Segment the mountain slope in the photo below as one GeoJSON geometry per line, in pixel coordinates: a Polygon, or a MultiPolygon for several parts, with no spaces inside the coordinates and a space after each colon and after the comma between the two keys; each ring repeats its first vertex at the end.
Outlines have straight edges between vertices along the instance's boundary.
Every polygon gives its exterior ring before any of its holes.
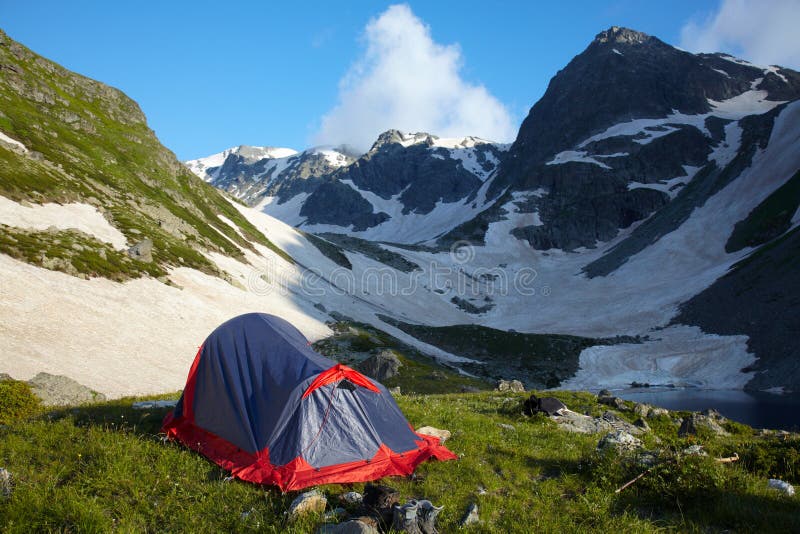
{"type": "MultiPolygon", "coordinates": [[[[129,247],[148,238],[153,243],[152,254],[155,266],[187,265],[211,272],[216,268],[197,250],[204,249],[242,258],[241,247],[253,249],[252,241],[270,247],[269,241],[233,208],[215,189],[196,180],[154,136],[137,104],[115,89],[73,73],[37,55],[0,32],[0,99],[3,103],[0,119],[0,194],[15,201],[68,203],[83,202],[95,207],[127,240],[129,247]],[[230,224],[217,216],[224,216],[230,224]]],[[[47,243],[39,243],[40,248],[47,249],[47,243]]]]}
{"type": "Polygon", "coordinates": [[[489,182],[507,149],[506,145],[495,144],[475,137],[441,138],[425,133],[407,134],[392,129],[380,135],[369,151],[358,158],[330,149],[311,149],[300,154],[277,157],[264,148],[242,147],[186,163],[198,176],[269,214],[307,230],[346,233],[366,239],[380,239],[402,243],[416,243],[434,238],[473,216],[483,208],[483,198],[489,182]]]}

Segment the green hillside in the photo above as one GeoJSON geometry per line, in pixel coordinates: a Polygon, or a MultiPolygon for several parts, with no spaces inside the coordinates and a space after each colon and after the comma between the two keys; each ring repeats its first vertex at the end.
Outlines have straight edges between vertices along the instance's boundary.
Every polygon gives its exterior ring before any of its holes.
{"type": "MultiPolygon", "coordinates": [[[[0,31],[0,132],[22,143],[28,150],[24,151],[0,141],[0,194],[18,202],[45,203],[85,202],[94,206],[134,244],[148,238],[153,241],[153,270],[157,271],[166,266],[189,266],[214,274],[217,270],[199,251],[209,250],[240,258],[244,255],[240,248],[252,249],[255,242],[271,248],[290,261],[288,256],[276,248],[215,189],[199,179],[184,167],[171,152],[160,144],[137,104],[118,90],[70,71],[32,52],[0,31]],[[223,216],[236,224],[239,232],[217,216],[223,216]]],[[[54,237],[42,233],[32,233],[24,238],[27,247],[48,251],[54,237]]],[[[3,251],[16,250],[18,257],[26,255],[6,243],[3,251]]],[[[128,269],[138,274],[148,269],[128,269]]],[[[90,274],[106,275],[101,270],[90,274]]],[[[93,248],[99,255],[99,244],[93,248]]]]}

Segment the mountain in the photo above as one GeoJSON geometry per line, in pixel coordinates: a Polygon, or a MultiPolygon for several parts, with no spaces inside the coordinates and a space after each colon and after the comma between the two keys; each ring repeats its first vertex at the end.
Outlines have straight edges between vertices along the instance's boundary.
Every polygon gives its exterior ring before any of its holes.
{"type": "Polygon", "coordinates": [[[409,134],[391,130],[381,134],[367,153],[355,158],[349,154],[330,149],[312,149],[299,154],[281,155],[289,149],[242,147],[186,163],[198,176],[271,215],[309,231],[345,232],[366,239],[384,239],[401,243],[414,243],[434,238],[475,215],[483,208],[485,192],[508,146],[473,137],[441,138],[425,133],[409,134]]]}
{"type": "Polygon", "coordinates": [[[109,396],[180,388],[196,347],[213,327],[235,314],[258,309],[278,314],[296,324],[309,338],[357,361],[381,350],[398,350],[409,363],[406,372],[446,377],[454,368],[483,379],[520,378],[530,387],[622,387],[634,382],[706,388],[800,389],[797,278],[798,172],[800,168],[800,74],[782,67],[760,67],[720,54],[690,54],[633,30],[614,28],[600,34],[554,78],[542,99],[535,104],[511,147],[469,137],[456,139],[388,131],[363,155],[325,148],[293,153],[287,149],[239,147],[182,166],[155,138],[137,105],[120,92],[62,68],[2,36],[0,95],[6,103],[0,121],[0,276],[15,283],[0,285],[0,370],[21,378],[42,371],[68,375],[109,396]],[[356,332],[345,347],[330,337],[335,332],[356,332]],[[398,341],[387,348],[383,335],[398,341]]]}
{"type": "Polygon", "coordinates": [[[793,237],[799,218],[795,175],[800,167],[797,121],[800,74],[788,68],[758,66],[725,54],[691,54],[638,31],[614,27],[598,34],[586,49],[553,77],[543,97],[531,109],[511,147],[488,145],[486,173],[474,178],[459,172],[467,166],[440,168],[430,158],[441,153],[433,136],[386,132],[363,158],[331,174],[310,179],[316,189],[306,196],[297,195],[275,216],[346,246],[356,246],[335,234],[393,243],[426,245],[415,250],[392,248],[421,268],[452,246],[470,243],[468,269],[499,280],[511,280],[526,268],[548,295],[498,295],[489,289],[469,296],[445,294],[483,326],[527,332],[558,332],[594,337],[621,335],[640,336],[638,343],[605,345],[582,351],[580,369],[569,383],[585,387],[639,382],[666,383],[691,375],[690,383],[719,387],[800,388],[797,354],[798,283],[789,266],[795,265],[793,237]],[[733,314],[729,309],[746,294],[746,307],[733,314]],[[664,354],[684,352],[677,367],[664,354]]]}

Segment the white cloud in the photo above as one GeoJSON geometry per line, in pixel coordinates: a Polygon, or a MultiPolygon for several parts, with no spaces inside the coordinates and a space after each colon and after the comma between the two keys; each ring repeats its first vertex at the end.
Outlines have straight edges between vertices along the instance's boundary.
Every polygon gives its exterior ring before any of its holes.
{"type": "Polygon", "coordinates": [[[794,68],[800,67],[800,33],[797,26],[800,19],[800,0],[722,0],[718,10],[703,20],[691,20],[684,25],[681,32],[681,47],[694,52],[726,52],[761,65],[777,64],[782,66],[794,68]]]}
{"type": "Polygon", "coordinates": [[[367,25],[365,31],[366,50],[339,83],[339,102],[324,116],[313,142],[320,144],[348,144],[366,151],[381,132],[394,128],[408,132],[424,131],[446,137],[473,135],[496,141],[510,141],[516,136],[516,127],[507,108],[482,86],[469,83],[461,78],[462,55],[458,45],[442,45],[433,41],[429,27],[416,17],[407,5],[393,5],[367,25]]]}

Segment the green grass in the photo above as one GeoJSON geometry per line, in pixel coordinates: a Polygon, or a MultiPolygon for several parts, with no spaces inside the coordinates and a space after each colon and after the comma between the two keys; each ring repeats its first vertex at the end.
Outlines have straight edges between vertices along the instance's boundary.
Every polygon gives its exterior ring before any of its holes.
{"type": "MultiPolygon", "coordinates": [[[[594,451],[599,436],[568,434],[544,417],[527,418],[520,413],[524,394],[481,393],[398,397],[398,403],[413,426],[431,425],[453,431],[447,446],[461,457],[452,462],[426,462],[417,469],[415,479],[395,477],[381,481],[398,489],[403,498],[427,498],[445,507],[438,524],[441,532],[454,532],[469,503],[478,502],[482,523],[464,530],[468,532],[669,532],[788,532],[800,530],[800,497],[785,497],[766,488],[766,475],[777,473],[790,482],[799,483],[797,465],[787,471],[781,467],[781,458],[800,451],[799,438],[757,437],[748,432],[702,440],[712,457],[741,453],[740,463],[724,465],[707,458],[685,458],[674,462],[675,451],[699,440],[677,438],[676,426],[664,417],[644,439],[648,448],[660,448],[668,461],[618,495],[613,490],[645,469],[630,460],[594,451]],[[500,423],[514,426],[514,430],[501,428],[500,423]]],[[[149,531],[168,532],[312,532],[322,523],[320,516],[309,516],[290,524],[283,514],[296,494],[239,482],[223,482],[226,473],[200,456],[174,443],[162,443],[157,433],[166,410],[139,411],[131,409],[131,398],[96,405],[54,411],[24,423],[0,428],[0,464],[12,472],[16,484],[10,498],[0,499],[0,530],[7,532],[56,531],[64,532],[149,531]]],[[[555,393],[574,409],[602,412],[589,393],[555,393]]],[[[364,489],[362,484],[321,486],[331,502],[341,492],[364,489]]]]}
{"type": "Polygon", "coordinates": [[[162,145],[148,126],[137,104],[118,90],[71,72],[35,54],[0,31],[0,62],[5,67],[0,82],[0,131],[23,143],[32,152],[22,155],[0,145],[0,194],[16,201],[43,202],[87,202],[101,209],[112,224],[134,243],[147,236],[153,240],[155,262],[160,266],[190,266],[217,275],[217,268],[199,251],[208,250],[243,259],[242,248],[253,250],[255,242],[266,246],[288,261],[293,260],[243,217],[221,193],[192,174],[162,145]],[[222,221],[219,214],[233,221],[236,229],[222,221]]]}
{"type": "Polygon", "coordinates": [[[21,260],[53,270],[62,271],[75,276],[103,277],[118,281],[145,276],[159,277],[166,275],[166,271],[154,263],[148,263],[132,259],[126,254],[84,233],[72,230],[50,232],[50,231],[39,232],[22,230],[0,224],[0,252],[21,260]]]}
{"type": "Polygon", "coordinates": [[[458,325],[435,327],[405,323],[381,315],[382,320],[397,327],[418,339],[454,354],[489,364],[459,364],[466,370],[477,375],[489,378],[520,379],[529,386],[553,388],[577,372],[580,352],[590,346],[609,343],[614,340],[594,339],[568,335],[550,334],[534,334],[510,332],[477,325],[458,325]]]}

